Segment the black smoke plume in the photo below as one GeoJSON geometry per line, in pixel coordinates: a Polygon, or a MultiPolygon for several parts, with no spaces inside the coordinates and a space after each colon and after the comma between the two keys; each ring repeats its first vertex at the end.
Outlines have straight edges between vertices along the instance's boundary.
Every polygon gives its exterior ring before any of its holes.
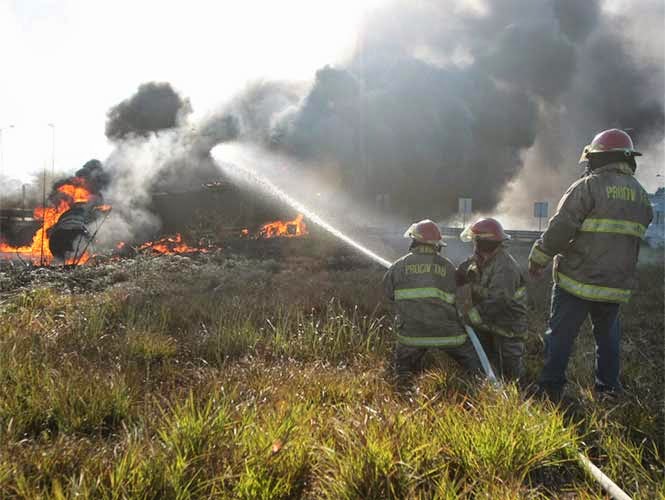
{"type": "MultiPolygon", "coordinates": [[[[663,108],[663,66],[645,59],[643,49],[627,36],[636,16],[608,12],[600,1],[546,0],[499,0],[484,2],[484,11],[475,12],[458,3],[456,11],[449,2],[397,2],[371,16],[354,56],[343,65],[325,67],[318,71],[311,89],[296,105],[279,86],[254,95],[250,108],[262,110],[265,115],[244,121],[240,112],[241,134],[316,165],[336,165],[343,185],[360,199],[371,200],[388,193],[395,212],[414,217],[443,217],[455,211],[458,197],[472,197],[475,210],[490,211],[502,199],[506,185],[523,171],[525,152],[532,151],[527,169],[560,176],[562,181],[532,186],[524,200],[554,194],[577,175],[575,163],[583,146],[599,131],[612,127],[627,128],[640,147],[647,149],[663,139],[665,120],[663,108]],[[267,102],[284,104],[277,110],[263,104],[267,102]]],[[[653,16],[664,17],[659,2],[649,1],[642,6],[653,16]]]]}
{"type": "Polygon", "coordinates": [[[70,203],[73,201],[69,195],[58,190],[62,186],[67,184],[84,188],[89,191],[94,195],[90,201],[90,207],[103,204],[103,196],[102,191],[108,187],[111,181],[110,175],[104,168],[101,162],[96,159],[92,159],[87,162],[71,176],[63,178],[54,182],[49,195],[49,201],[52,205],[58,206],[61,199],[70,203]]]}
{"type": "Polygon", "coordinates": [[[191,110],[189,100],[180,96],[169,83],[148,82],[139,86],[136,94],[114,106],[108,111],[106,127],[106,136],[111,140],[117,141],[125,139],[131,136],[147,136],[149,133],[176,127],[191,110]]]}
{"type": "Polygon", "coordinates": [[[242,139],[304,161],[314,169],[333,169],[340,189],[369,204],[389,198],[391,215],[442,218],[456,212],[458,197],[472,197],[475,211],[492,211],[500,202],[513,211],[529,210],[534,201],[557,197],[580,172],[576,164],[581,150],[599,130],[615,127],[628,129],[640,150],[647,152],[662,143],[665,134],[663,40],[664,4],[658,0],[645,0],[628,12],[613,10],[611,4],[597,0],[487,0],[483,2],[398,0],[368,16],[353,55],[338,65],[323,65],[307,88],[286,82],[260,82],[230,101],[229,105],[196,125],[178,128],[174,135],[149,133],[177,126],[190,107],[168,84],[143,84],[136,95],[110,110],[106,134],[119,144],[108,163],[120,172],[134,172],[119,183],[126,193],[137,192],[136,185],[168,188],[214,176],[215,168],[208,151],[219,142],[242,139]],[[648,24],[648,45],[642,35],[648,24]],[[143,168],[152,175],[135,173],[143,168]]]}

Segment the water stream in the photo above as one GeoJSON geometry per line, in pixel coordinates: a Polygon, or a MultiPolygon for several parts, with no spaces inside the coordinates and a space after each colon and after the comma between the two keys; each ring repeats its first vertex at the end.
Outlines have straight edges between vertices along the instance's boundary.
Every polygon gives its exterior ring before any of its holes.
{"type": "Polygon", "coordinates": [[[252,166],[256,162],[250,150],[244,150],[242,144],[224,144],[213,147],[212,154],[218,165],[227,175],[245,183],[249,182],[267,194],[280,200],[305,216],[307,220],[319,226],[334,236],[362,253],[377,263],[386,268],[390,267],[392,263],[351,238],[280,188],[252,166]]]}

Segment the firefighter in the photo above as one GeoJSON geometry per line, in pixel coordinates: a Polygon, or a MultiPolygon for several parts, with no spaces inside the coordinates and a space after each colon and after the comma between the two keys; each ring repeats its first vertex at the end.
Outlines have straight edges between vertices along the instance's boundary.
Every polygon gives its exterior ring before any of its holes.
{"type": "Polygon", "coordinates": [[[395,302],[397,313],[397,343],[394,360],[394,366],[399,384],[403,386],[416,373],[421,369],[421,361],[428,347],[442,348],[468,372],[472,374],[482,374],[479,360],[458,319],[455,303],[456,299],[455,266],[439,252],[445,244],[438,226],[432,220],[423,220],[411,225],[403,236],[411,239],[410,252],[395,262],[386,273],[383,280],[384,290],[388,299],[395,302]]]}
{"type": "Polygon", "coordinates": [[[525,350],[524,342],[527,330],[527,304],[525,280],[515,259],[508,253],[504,243],[511,238],[505,232],[500,222],[492,218],[485,218],[477,221],[466,228],[460,236],[463,242],[473,241],[474,254],[460,265],[456,273],[457,286],[460,286],[461,308],[465,318],[479,334],[493,365],[504,379],[518,381],[524,374],[523,358],[525,350]]]}
{"type": "Polygon", "coordinates": [[[560,200],[556,212],[542,236],[533,246],[529,258],[529,273],[536,278],[542,276],[545,268],[552,260],[554,284],[552,294],[549,327],[545,334],[545,362],[539,378],[539,393],[559,402],[566,381],[565,372],[575,339],[583,322],[590,315],[596,346],[595,357],[595,391],[615,398],[623,392],[619,378],[620,368],[620,344],[621,328],[619,314],[620,304],[627,303],[636,284],[635,272],[640,242],[652,218],[652,210],[648,195],[634,176],[636,166],[635,157],[642,155],[635,151],[631,137],[623,130],[611,129],[597,134],[589,145],[584,148],[580,162],[588,163],[585,175],[571,185],[560,200]]]}

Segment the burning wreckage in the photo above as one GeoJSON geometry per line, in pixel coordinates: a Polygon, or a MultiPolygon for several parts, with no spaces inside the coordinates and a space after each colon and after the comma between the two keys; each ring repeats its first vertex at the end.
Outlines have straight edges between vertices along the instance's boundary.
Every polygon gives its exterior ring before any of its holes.
{"type": "MultiPolygon", "coordinates": [[[[309,230],[302,214],[294,214],[272,202],[258,199],[250,193],[223,181],[215,181],[201,186],[198,190],[152,193],[152,204],[149,209],[161,219],[161,233],[139,241],[117,241],[110,255],[115,258],[130,257],[139,253],[154,255],[207,253],[222,249],[227,243],[237,251],[274,255],[278,245],[267,241],[285,238],[297,238],[309,235],[309,230]],[[199,228],[197,244],[191,245],[186,242],[183,233],[191,233],[193,223],[199,228]]],[[[84,264],[94,258],[108,253],[96,253],[95,240],[114,207],[104,202],[103,189],[109,185],[109,177],[98,160],[90,160],[74,176],[55,182],[46,203],[31,210],[7,209],[0,211],[0,261],[19,261],[32,266],[75,266],[84,264]]]]}
{"type": "Polygon", "coordinates": [[[108,178],[99,161],[91,159],[72,177],[58,181],[53,185],[47,204],[35,208],[30,219],[18,221],[12,219],[10,214],[0,218],[2,232],[0,238],[0,256],[5,259],[16,258],[40,266],[56,264],[76,265],[85,263],[91,256],[86,250],[93,238],[89,230],[90,226],[102,216],[111,212],[111,207],[103,202],[101,191],[108,183],[108,178]],[[31,232],[30,241],[11,241],[31,232]]]}

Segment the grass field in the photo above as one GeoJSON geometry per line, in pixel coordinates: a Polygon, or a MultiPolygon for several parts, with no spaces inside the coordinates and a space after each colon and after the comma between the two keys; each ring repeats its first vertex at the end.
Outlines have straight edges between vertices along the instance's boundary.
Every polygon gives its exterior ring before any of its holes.
{"type": "MultiPolygon", "coordinates": [[[[624,312],[624,381],[630,396],[617,405],[596,401],[591,394],[593,349],[588,325],[581,334],[570,370],[570,395],[578,400],[577,407],[565,412],[523,397],[514,386],[499,392],[480,382],[466,380],[442,355],[434,353],[411,394],[400,393],[392,385],[388,370],[393,340],[391,313],[380,297],[381,270],[370,266],[345,270],[313,259],[292,257],[278,263],[214,255],[191,259],[183,257],[140,258],[65,271],[0,272],[0,498],[368,498],[492,498],[605,498],[576,462],[574,449],[582,450],[635,499],[664,496],[663,303],[663,264],[647,264],[640,269],[641,289],[624,312]]],[[[530,285],[529,377],[534,379],[540,366],[549,287],[546,281],[530,285]]]]}

